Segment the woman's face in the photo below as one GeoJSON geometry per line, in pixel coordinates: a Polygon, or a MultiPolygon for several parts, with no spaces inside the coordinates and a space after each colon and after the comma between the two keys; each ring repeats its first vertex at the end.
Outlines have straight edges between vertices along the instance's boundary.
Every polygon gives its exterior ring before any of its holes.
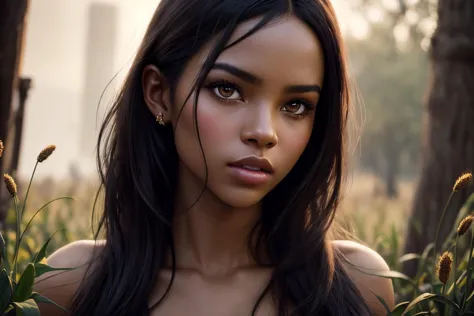
{"type": "MultiPolygon", "coordinates": [[[[178,119],[179,110],[186,99],[197,75],[209,53],[212,43],[205,47],[189,62],[176,88],[172,113],[172,122],[176,130],[175,141],[180,160],[181,180],[204,185],[206,177],[206,164],[208,173],[207,189],[224,203],[233,207],[250,207],[261,201],[292,169],[303,152],[311,136],[316,108],[323,82],[324,60],[319,41],[309,27],[295,17],[289,16],[270,24],[221,54],[204,82],[197,104],[197,117],[199,136],[196,130],[192,96],[185,104],[178,119]],[[205,162],[201,150],[201,144],[205,155],[205,162]]],[[[253,20],[242,24],[237,28],[230,42],[243,36],[259,20],[253,20]]]]}

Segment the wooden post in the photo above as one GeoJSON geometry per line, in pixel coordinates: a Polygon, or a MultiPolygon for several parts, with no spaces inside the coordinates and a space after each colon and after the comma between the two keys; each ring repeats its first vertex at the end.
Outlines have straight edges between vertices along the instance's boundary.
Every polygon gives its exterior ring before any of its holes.
{"type": "MultiPolygon", "coordinates": [[[[8,123],[11,116],[12,102],[14,90],[16,86],[18,70],[20,59],[23,35],[23,28],[28,5],[28,0],[0,0],[0,139],[7,143],[8,137],[8,123]]],[[[3,227],[3,223],[5,218],[9,203],[5,202],[10,200],[6,198],[4,184],[0,185],[0,228],[3,227]]],[[[4,159],[0,159],[0,174],[3,178],[3,173],[6,168],[4,159]]],[[[9,144],[5,143],[6,151],[13,147],[9,144]]]]}
{"type": "Polygon", "coordinates": [[[26,103],[29,91],[31,87],[31,78],[20,78],[19,81],[18,93],[19,95],[19,103],[18,108],[15,114],[14,133],[14,141],[12,149],[12,157],[10,163],[9,173],[14,176],[17,174],[18,167],[20,156],[23,131],[23,127],[25,108],[26,103]]]}

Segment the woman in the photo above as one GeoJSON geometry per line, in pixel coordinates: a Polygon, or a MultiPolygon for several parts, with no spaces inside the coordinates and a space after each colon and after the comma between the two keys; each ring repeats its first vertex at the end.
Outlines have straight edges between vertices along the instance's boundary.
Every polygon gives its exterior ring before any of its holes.
{"type": "MultiPolygon", "coordinates": [[[[106,240],[75,242],[60,249],[48,258],[49,265],[60,267],[76,267],[71,271],[42,277],[36,283],[36,290],[69,310],[69,315],[194,315],[203,316],[254,315],[385,315],[385,310],[374,292],[393,307],[393,290],[390,280],[371,276],[353,267],[379,271],[388,269],[383,259],[373,251],[353,242],[329,240],[327,233],[334,216],[341,187],[349,100],[348,83],[340,33],[331,3],[325,0],[161,0],[123,87],[103,126],[99,140],[99,160],[105,197],[104,211],[100,224],[106,240]]],[[[54,305],[43,305],[40,310],[47,315],[63,315],[54,305]]]]}

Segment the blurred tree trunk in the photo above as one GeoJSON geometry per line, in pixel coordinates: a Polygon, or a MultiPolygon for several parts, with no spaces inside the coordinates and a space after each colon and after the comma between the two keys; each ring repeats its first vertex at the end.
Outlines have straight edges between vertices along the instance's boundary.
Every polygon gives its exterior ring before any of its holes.
{"type": "Polygon", "coordinates": [[[397,198],[399,194],[398,189],[399,166],[400,162],[400,149],[403,145],[398,142],[396,138],[397,132],[397,127],[395,123],[391,122],[387,126],[384,132],[385,136],[384,138],[385,142],[380,146],[383,151],[383,156],[384,154],[386,164],[383,176],[385,183],[385,194],[388,198],[393,199],[397,198]]]}
{"type": "Polygon", "coordinates": [[[24,123],[24,119],[26,103],[31,85],[32,80],[30,78],[26,78],[20,77],[18,80],[18,107],[14,115],[15,120],[14,127],[14,142],[11,148],[12,153],[12,157],[8,171],[12,176],[16,176],[20,159],[21,147],[23,136],[24,123]]]}
{"type": "MultiPolygon", "coordinates": [[[[9,122],[11,114],[13,94],[15,87],[21,52],[21,45],[23,37],[23,29],[27,8],[28,0],[0,0],[0,137],[4,142],[8,141],[9,122]]],[[[3,226],[7,205],[5,197],[5,189],[2,181],[0,188],[0,225],[3,226]]],[[[4,173],[6,167],[6,159],[0,159],[0,176],[4,173]]],[[[9,144],[5,142],[5,148],[12,148],[9,144]]]]}
{"type": "MultiPolygon", "coordinates": [[[[456,179],[463,172],[474,169],[474,4],[474,0],[439,0],[437,29],[431,41],[431,74],[427,104],[424,115],[424,132],[422,142],[422,167],[421,177],[416,191],[405,244],[405,253],[421,253],[427,244],[434,241],[438,222],[456,179]]],[[[455,194],[440,231],[439,244],[443,242],[453,226],[458,211],[469,195],[467,189],[455,194]]],[[[404,272],[412,276],[416,274],[416,262],[411,262],[404,267],[404,272]]]]}
{"type": "Polygon", "coordinates": [[[385,176],[385,194],[387,198],[393,199],[397,198],[399,196],[398,185],[398,172],[399,156],[396,154],[389,159],[387,159],[387,168],[385,176]]]}

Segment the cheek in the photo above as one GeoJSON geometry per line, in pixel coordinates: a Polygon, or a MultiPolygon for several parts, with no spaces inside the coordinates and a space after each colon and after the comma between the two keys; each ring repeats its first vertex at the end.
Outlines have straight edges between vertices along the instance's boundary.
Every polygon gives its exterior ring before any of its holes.
{"type": "MultiPolygon", "coordinates": [[[[194,106],[193,101],[188,101],[183,110],[179,119],[176,123],[176,131],[175,138],[177,149],[181,156],[191,157],[194,163],[201,165],[203,163],[202,158],[201,145],[204,150],[208,163],[212,161],[213,153],[217,150],[223,151],[221,148],[226,148],[229,143],[229,135],[231,135],[232,123],[228,116],[217,109],[211,101],[201,97],[197,106],[197,119],[199,131],[199,138],[196,132],[195,125],[194,106]]],[[[183,160],[188,160],[183,157],[183,160]]]]}
{"type": "Polygon", "coordinates": [[[288,148],[286,148],[287,152],[291,153],[291,159],[293,162],[293,164],[296,164],[296,162],[302,154],[307,145],[309,138],[310,137],[306,138],[296,139],[289,144],[288,148]]]}
{"type": "Polygon", "coordinates": [[[201,106],[198,104],[197,118],[198,118],[199,129],[201,137],[205,137],[207,139],[219,138],[220,135],[222,135],[222,118],[209,111],[206,111],[206,108],[201,106]]]}
{"type": "Polygon", "coordinates": [[[181,159],[189,168],[192,165],[200,165],[201,156],[198,138],[195,130],[195,126],[193,110],[193,101],[188,101],[184,106],[182,110],[174,123],[175,133],[175,140],[176,148],[181,159]]]}
{"type": "Polygon", "coordinates": [[[206,152],[214,151],[219,148],[226,148],[231,140],[231,139],[235,138],[235,129],[236,119],[229,115],[221,105],[216,105],[216,101],[205,97],[201,97],[197,106],[197,118],[201,142],[206,152]]]}
{"type": "Polygon", "coordinates": [[[308,143],[310,134],[306,135],[305,136],[305,137],[298,138],[289,143],[290,144],[292,148],[288,150],[290,150],[296,154],[294,155],[300,156],[303,152],[308,143]]]}
{"type": "Polygon", "coordinates": [[[297,128],[291,128],[286,131],[280,138],[280,142],[281,150],[284,154],[285,159],[284,164],[287,169],[291,169],[296,163],[304,151],[308,143],[311,136],[312,130],[312,123],[305,126],[300,126],[297,128]]]}
{"type": "MultiPolygon", "coordinates": [[[[199,137],[202,141],[207,138],[221,133],[220,126],[223,123],[219,123],[220,118],[215,113],[211,113],[206,107],[205,102],[199,102],[197,105],[197,122],[199,130],[199,137]]],[[[195,129],[196,120],[194,110],[194,101],[189,101],[183,109],[179,118],[176,123],[176,134],[178,138],[185,139],[190,142],[191,139],[198,140],[198,136],[195,129]]]]}

